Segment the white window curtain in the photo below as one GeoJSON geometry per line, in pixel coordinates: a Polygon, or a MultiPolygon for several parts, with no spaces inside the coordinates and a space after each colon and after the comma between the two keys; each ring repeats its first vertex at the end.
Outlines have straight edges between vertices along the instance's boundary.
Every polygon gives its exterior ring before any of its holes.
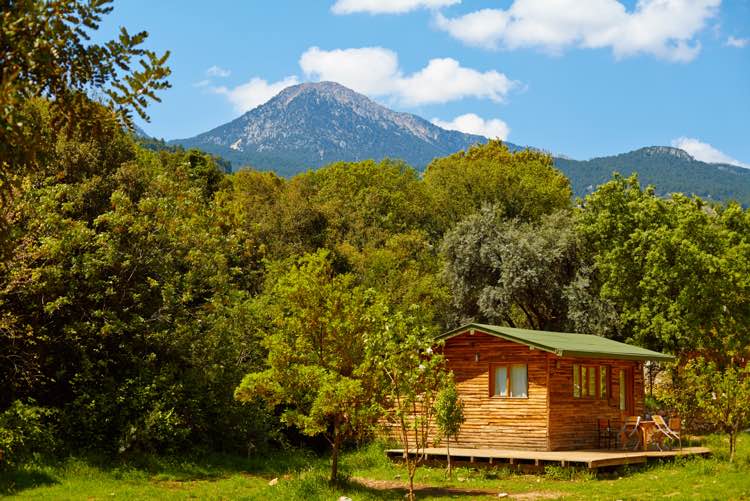
{"type": "Polygon", "coordinates": [[[507,389],[507,367],[503,366],[495,368],[494,391],[494,396],[508,396],[507,389]]]}
{"type": "Polygon", "coordinates": [[[527,365],[516,364],[511,366],[511,397],[527,397],[527,389],[528,385],[527,376],[527,365]]]}

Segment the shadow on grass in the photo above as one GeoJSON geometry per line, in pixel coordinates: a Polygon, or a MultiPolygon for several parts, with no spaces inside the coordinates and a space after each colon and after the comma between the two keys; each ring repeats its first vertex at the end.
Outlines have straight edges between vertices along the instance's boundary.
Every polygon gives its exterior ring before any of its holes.
{"type": "MultiPolygon", "coordinates": [[[[383,495],[383,499],[391,499],[402,498],[408,491],[408,487],[404,482],[400,482],[383,480],[373,480],[362,478],[352,478],[347,484],[352,488],[358,490],[365,490],[372,494],[383,495]]],[[[414,489],[415,494],[421,496],[441,497],[482,496],[497,496],[498,490],[487,488],[473,488],[443,487],[419,484],[415,484],[414,489]]]]}
{"type": "MultiPolygon", "coordinates": [[[[408,491],[406,483],[402,482],[369,479],[357,477],[342,480],[334,484],[329,483],[326,477],[318,472],[303,474],[295,479],[279,483],[277,487],[264,491],[263,494],[277,499],[294,499],[323,500],[336,499],[343,495],[352,499],[373,500],[386,500],[403,499],[408,491]]],[[[446,487],[421,484],[415,484],[415,493],[418,497],[449,498],[472,497],[497,497],[498,489],[446,487]]]]}
{"type": "Polygon", "coordinates": [[[27,489],[38,487],[51,485],[59,483],[57,480],[45,472],[37,469],[22,469],[20,470],[14,470],[0,471],[0,497],[7,495],[15,494],[27,489]]]}
{"type": "Polygon", "coordinates": [[[325,458],[319,458],[308,451],[298,450],[279,450],[264,454],[259,454],[250,458],[223,453],[214,453],[184,456],[165,456],[144,454],[114,458],[106,456],[92,455],[69,459],[56,466],[61,467],[76,462],[96,469],[118,479],[142,479],[147,478],[152,480],[185,482],[200,480],[216,480],[238,474],[250,474],[269,478],[308,468],[312,465],[318,466],[327,464],[325,458]]]}

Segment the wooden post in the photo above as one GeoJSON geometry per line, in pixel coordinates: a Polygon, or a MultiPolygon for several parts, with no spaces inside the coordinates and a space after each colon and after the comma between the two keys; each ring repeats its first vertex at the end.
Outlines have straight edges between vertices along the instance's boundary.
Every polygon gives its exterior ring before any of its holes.
{"type": "Polygon", "coordinates": [[[547,353],[546,358],[547,365],[546,370],[546,439],[546,446],[548,451],[551,450],[550,422],[551,420],[551,385],[550,362],[551,354],[547,353]]]}

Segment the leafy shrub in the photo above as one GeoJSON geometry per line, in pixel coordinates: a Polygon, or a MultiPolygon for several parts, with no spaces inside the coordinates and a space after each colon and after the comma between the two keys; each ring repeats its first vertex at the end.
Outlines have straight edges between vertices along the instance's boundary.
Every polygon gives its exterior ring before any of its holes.
{"type": "Polygon", "coordinates": [[[173,452],[170,447],[185,442],[189,436],[190,430],[183,422],[179,415],[172,409],[165,410],[157,408],[147,413],[138,423],[133,424],[125,430],[120,440],[119,452],[123,453],[129,450],[144,451],[155,451],[159,450],[173,452]]]}
{"type": "Polygon", "coordinates": [[[565,481],[576,480],[582,480],[584,481],[593,479],[595,475],[593,472],[577,468],[554,465],[547,465],[545,468],[545,477],[552,480],[561,480],[565,481]]]}
{"type": "Polygon", "coordinates": [[[52,409],[36,406],[34,401],[30,399],[27,404],[17,399],[9,407],[0,414],[0,453],[2,457],[0,467],[16,465],[35,454],[48,454],[54,452],[56,444],[54,421],[57,413],[52,409]]]}

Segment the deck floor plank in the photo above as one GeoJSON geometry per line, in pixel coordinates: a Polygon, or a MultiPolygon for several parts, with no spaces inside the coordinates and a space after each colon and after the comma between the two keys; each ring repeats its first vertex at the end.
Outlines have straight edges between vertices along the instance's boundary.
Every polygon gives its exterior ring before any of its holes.
{"type": "MultiPolygon", "coordinates": [[[[712,452],[706,447],[686,447],[680,450],[651,451],[595,450],[547,451],[529,451],[510,449],[480,448],[451,448],[451,457],[460,460],[459,458],[469,458],[472,462],[479,458],[488,460],[489,464],[493,464],[495,460],[505,460],[512,465],[519,460],[529,460],[537,464],[541,461],[556,463],[563,465],[572,463],[585,465],[591,468],[632,464],[644,463],[651,459],[668,458],[689,455],[707,455],[712,452]]],[[[423,451],[428,458],[435,459],[440,459],[447,456],[447,448],[433,447],[423,451]]],[[[403,457],[403,449],[390,449],[385,452],[390,457],[403,457]]]]}

